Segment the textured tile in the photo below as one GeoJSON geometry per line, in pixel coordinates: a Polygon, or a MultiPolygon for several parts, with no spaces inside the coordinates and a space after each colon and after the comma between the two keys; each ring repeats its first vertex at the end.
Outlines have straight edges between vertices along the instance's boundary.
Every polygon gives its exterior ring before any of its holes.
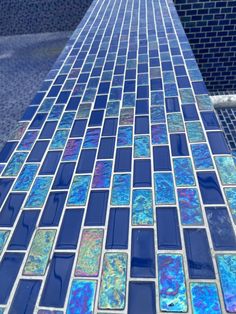
{"type": "Polygon", "coordinates": [[[1,256],[2,251],[3,250],[7,240],[9,236],[10,232],[9,230],[0,230],[0,254],[1,256]]]}
{"type": "Polygon", "coordinates": [[[52,140],[50,147],[50,149],[64,149],[67,139],[69,135],[69,131],[67,130],[57,130],[52,140]]]}
{"type": "Polygon", "coordinates": [[[186,122],[186,127],[188,138],[191,144],[192,143],[201,142],[205,142],[205,138],[201,123],[199,122],[186,122]]]}
{"type": "Polygon", "coordinates": [[[176,183],[177,186],[194,186],[195,184],[195,179],[194,177],[192,164],[190,158],[175,158],[174,160],[173,158],[174,170],[174,171],[176,183]]]}
{"type": "Polygon", "coordinates": [[[69,139],[66,146],[62,159],[64,161],[70,161],[77,160],[81,145],[82,141],[81,139],[69,139]]]}
{"type": "Polygon", "coordinates": [[[154,174],[155,194],[155,202],[157,205],[160,204],[175,204],[176,200],[175,201],[174,185],[173,180],[172,173],[156,173],[154,174]]]}
{"type": "Polygon", "coordinates": [[[23,164],[26,159],[28,154],[25,152],[17,152],[15,153],[14,153],[6,167],[3,172],[3,175],[6,176],[17,176],[20,171],[21,168],[23,164]]]}
{"type": "Polygon", "coordinates": [[[235,225],[236,223],[236,188],[232,188],[234,187],[230,188],[224,188],[224,190],[228,204],[229,207],[231,211],[232,217],[234,221],[235,225]]]}
{"type": "Polygon", "coordinates": [[[174,133],[183,132],[185,131],[184,126],[184,125],[181,113],[172,113],[167,115],[167,119],[168,129],[170,133],[174,133]]]}
{"type": "Polygon", "coordinates": [[[35,164],[26,164],[23,168],[13,188],[13,190],[18,191],[27,191],[29,190],[36,175],[39,165],[35,164]]]}
{"type": "Polygon", "coordinates": [[[92,187],[95,188],[109,188],[110,184],[112,169],[112,161],[97,161],[95,168],[92,184],[92,187]]]}
{"type": "Polygon", "coordinates": [[[152,140],[152,144],[166,144],[168,143],[167,130],[165,124],[159,124],[157,125],[152,125],[151,128],[152,140]]]}
{"type": "Polygon", "coordinates": [[[152,225],[153,223],[153,209],[152,192],[151,190],[143,189],[135,189],[134,191],[133,189],[132,208],[132,224],[135,225],[152,225]]]}
{"type": "Polygon", "coordinates": [[[27,200],[25,206],[27,208],[42,208],[46,198],[52,181],[52,177],[46,176],[45,177],[41,176],[36,178],[33,185],[31,189],[27,200]]]}
{"type": "Polygon", "coordinates": [[[91,176],[89,175],[76,175],[73,180],[69,194],[68,200],[67,203],[69,205],[81,206],[85,205],[87,199],[88,191],[91,179],[91,176]]]}
{"type": "Polygon", "coordinates": [[[236,166],[232,157],[228,156],[214,156],[216,164],[220,177],[221,181],[223,185],[232,184],[236,184],[236,166]]]}
{"type": "Polygon", "coordinates": [[[196,169],[199,170],[206,169],[210,169],[214,168],[210,152],[207,145],[205,144],[193,144],[195,145],[191,145],[191,147],[194,163],[196,169]]]}
{"type": "Polygon", "coordinates": [[[134,139],[134,156],[135,158],[150,157],[150,143],[149,136],[136,136],[134,139]]]}
{"type": "Polygon", "coordinates": [[[130,201],[130,191],[131,179],[131,175],[129,174],[116,174],[115,176],[114,174],[112,187],[111,204],[113,205],[129,205],[130,201]]]}

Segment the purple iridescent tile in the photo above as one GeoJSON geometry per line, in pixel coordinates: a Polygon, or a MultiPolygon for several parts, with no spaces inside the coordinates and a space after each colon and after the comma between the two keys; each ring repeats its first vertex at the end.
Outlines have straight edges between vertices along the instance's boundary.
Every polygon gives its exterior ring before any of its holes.
{"type": "Polygon", "coordinates": [[[127,108],[123,109],[121,109],[120,114],[120,125],[131,125],[133,124],[134,116],[134,109],[132,108],[125,109],[127,108]]]}
{"type": "Polygon", "coordinates": [[[32,147],[37,137],[39,132],[37,131],[30,131],[26,132],[22,140],[18,146],[17,150],[30,150],[32,147]]]}
{"type": "Polygon", "coordinates": [[[110,184],[112,169],[112,161],[97,161],[95,168],[95,170],[92,185],[93,188],[109,188],[110,184]]]}
{"type": "Polygon", "coordinates": [[[66,311],[67,314],[93,314],[94,312],[94,305],[96,292],[97,282],[94,280],[86,280],[74,279],[72,282],[71,290],[70,291],[69,300],[66,311]]]}
{"type": "Polygon", "coordinates": [[[202,212],[197,189],[193,188],[182,188],[177,190],[179,206],[180,210],[181,217],[181,221],[183,225],[202,225],[203,223],[202,212]]]}
{"type": "Polygon", "coordinates": [[[65,161],[77,160],[81,145],[82,141],[81,139],[69,139],[66,146],[63,156],[62,160],[65,161]]]}
{"type": "Polygon", "coordinates": [[[158,267],[159,273],[158,277],[159,283],[160,307],[162,311],[169,312],[187,312],[187,300],[185,279],[182,256],[178,254],[158,254],[158,267]]]}
{"type": "Polygon", "coordinates": [[[152,140],[152,144],[167,144],[168,142],[168,140],[166,126],[165,124],[160,124],[156,125],[152,125],[151,128],[152,140]]]}
{"type": "Polygon", "coordinates": [[[11,139],[14,140],[20,140],[22,136],[27,128],[29,124],[29,122],[19,122],[16,127],[16,128],[13,133],[11,139]]]}

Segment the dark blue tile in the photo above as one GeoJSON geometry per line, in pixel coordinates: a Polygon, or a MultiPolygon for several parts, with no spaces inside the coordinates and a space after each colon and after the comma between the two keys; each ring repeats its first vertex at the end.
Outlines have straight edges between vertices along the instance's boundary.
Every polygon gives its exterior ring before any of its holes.
{"type": "Polygon", "coordinates": [[[45,92],[37,92],[32,101],[31,100],[31,104],[40,104],[43,99],[45,95],[45,92]]]}
{"type": "Polygon", "coordinates": [[[130,69],[126,70],[126,72],[125,79],[136,79],[136,70],[134,69],[130,69]]]}
{"type": "Polygon", "coordinates": [[[30,121],[33,117],[38,108],[37,106],[29,106],[25,111],[20,120],[21,121],[30,121]]]}
{"type": "Polygon", "coordinates": [[[0,162],[3,163],[8,161],[9,159],[9,158],[14,150],[18,143],[19,142],[7,142],[4,146],[0,153],[0,162]]]}
{"type": "Polygon", "coordinates": [[[2,259],[0,265],[0,279],[1,277],[0,284],[0,304],[6,304],[8,301],[9,296],[16,279],[24,257],[24,253],[5,253],[5,254],[2,259]]]}
{"type": "Polygon", "coordinates": [[[91,112],[91,114],[89,122],[89,126],[98,126],[102,125],[103,118],[104,112],[104,110],[95,110],[91,112]]]}
{"type": "Polygon", "coordinates": [[[154,233],[153,229],[147,229],[144,228],[140,229],[133,229],[132,232],[131,256],[131,277],[142,278],[154,278],[156,273],[155,268],[155,256],[154,237],[154,233]]]}
{"type": "Polygon", "coordinates": [[[162,90],[163,88],[162,83],[162,79],[160,78],[156,78],[158,79],[151,79],[151,89],[152,91],[157,90],[162,90]]]}
{"type": "Polygon", "coordinates": [[[58,170],[55,178],[53,184],[52,188],[55,189],[68,189],[70,185],[73,174],[74,169],[75,167],[75,163],[71,163],[67,162],[65,163],[61,163],[58,170]]]}
{"type": "Polygon", "coordinates": [[[216,130],[220,129],[220,127],[216,116],[214,112],[212,111],[209,111],[205,112],[201,112],[202,119],[206,130],[216,130]]]}
{"type": "Polygon", "coordinates": [[[39,138],[42,139],[48,139],[52,138],[53,135],[56,127],[57,126],[57,122],[52,121],[50,122],[46,122],[41,133],[40,134],[39,138]]]}
{"type": "Polygon", "coordinates": [[[148,86],[138,86],[137,93],[137,98],[140,99],[148,99],[149,95],[149,90],[148,86]]]}
{"type": "Polygon", "coordinates": [[[223,133],[224,132],[218,131],[220,132],[215,131],[217,132],[207,132],[207,134],[210,146],[213,154],[226,154],[230,153],[230,151],[229,149],[223,133]]]}
{"type": "Polygon", "coordinates": [[[66,108],[66,111],[71,110],[76,110],[78,109],[81,98],[82,97],[71,97],[69,100],[68,104],[66,108]]]}
{"type": "Polygon", "coordinates": [[[132,151],[132,148],[117,148],[116,154],[115,165],[115,172],[130,172],[131,170],[132,151]]]}
{"type": "Polygon", "coordinates": [[[47,116],[47,114],[43,113],[40,113],[36,114],[36,115],[29,127],[29,129],[40,129],[42,126],[47,116]]]}
{"type": "Polygon", "coordinates": [[[57,168],[62,152],[60,151],[49,151],[47,154],[45,159],[42,165],[40,172],[41,175],[47,175],[54,174],[57,168]]]}
{"type": "Polygon", "coordinates": [[[64,306],[65,299],[70,279],[74,258],[74,254],[64,253],[54,253],[51,262],[48,274],[46,280],[44,288],[42,294],[40,302],[40,306],[51,307],[59,307],[59,308],[64,306]]]}
{"type": "Polygon", "coordinates": [[[188,266],[189,274],[190,279],[214,279],[215,277],[214,267],[213,264],[209,245],[207,235],[205,229],[201,229],[195,228],[189,229],[185,228],[184,231],[185,246],[186,250],[188,266]]]}
{"type": "Polygon", "coordinates": [[[222,194],[218,180],[216,176],[215,172],[212,172],[208,171],[206,172],[198,172],[197,175],[201,193],[202,199],[204,204],[224,204],[224,202],[222,194]]]}
{"type": "Polygon", "coordinates": [[[98,158],[101,159],[109,159],[113,158],[114,152],[115,141],[115,137],[110,137],[108,138],[102,138],[100,144],[98,154],[98,158]]]}
{"type": "Polygon", "coordinates": [[[105,118],[103,130],[102,132],[102,136],[114,136],[116,135],[118,119],[114,118],[107,118],[106,120],[105,118]]]}
{"type": "Polygon", "coordinates": [[[236,250],[236,235],[235,235],[233,227],[231,223],[229,215],[226,207],[206,207],[206,213],[209,226],[211,234],[213,245],[215,250],[220,250],[224,251],[231,250],[236,250]]]}
{"type": "Polygon", "coordinates": [[[51,192],[46,203],[40,222],[40,226],[57,226],[61,217],[62,210],[63,210],[67,194],[67,192],[51,192]]]}
{"type": "Polygon", "coordinates": [[[84,149],[83,151],[82,149],[80,156],[78,164],[76,171],[76,173],[92,173],[93,170],[96,153],[96,150],[94,149],[84,149]]]}
{"type": "Polygon", "coordinates": [[[179,102],[177,97],[169,97],[171,98],[167,98],[165,99],[166,107],[166,111],[169,112],[178,112],[180,111],[179,102]]]}
{"type": "Polygon", "coordinates": [[[130,81],[125,81],[124,90],[125,94],[127,92],[135,92],[136,87],[135,80],[128,80],[130,81]]]}
{"type": "Polygon", "coordinates": [[[29,280],[21,279],[17,287],[10,309],[8,313],[10,314],[21,313],[28,314],[32,314],[34,311],[35,306],[39,292],[41,285],[41,280],[29,280]]]}
{"type": "Polygon", "coordinates": [[[8,246],[8,250],[26,250],[30,241],[36,225],[39,214],[39,211],[32,210],[28,210],[26,211],[22,211],[20,218],[18,221],[13,234],[11,238],[11,240],[8,246]]]}
{"type": "Polygon", "coordinates": [[[182,105],[182,108],[185,122],[186,121],[192,121],[199,120],[198,114],[196,108],[197,107],[193,104],[189,104],[187,105],[182,105]]]}
{"type": "Polygon", "coordinates": [[[27,162],[40,162],[42,159],[49,143],[49,141],[37,141],[34,146],[27,160],[27,162]]]}
{"type": "Polygon", "coordinates": [[[136,103],[136,114],[148,114],[149,112],[148,99],[139,99],[141,100],[137,100],[136,103]]]}
{"type": "Polygon", "coordinates": [[[170,134],[170,138],[172,154],[174,156],[188,156],[189,154],[188,150],[186,137],[185,134],[170,134]]]}
{"type": "Polygon", "coordinates": [[[85,225],[88,226],[104,226],[105,224],[106,215],[109,192],[109,191],[105,190],[101,191],[91,191],[90,195],[86,214],[85,225]]]}
{"type": "Polygon", "coordinates": [[[129,284],[129,288],[128,307],[128,314],[156,314],[156,298],[155,283],[153,282],[132,282],[132,280],[129,284]]]}
{"type": "Polygon", "coordinates": [[[137,116],[135,119],[135,134],[148,134],[149,132],[149,120],[148,116],[137,116]]]}
{"type": "Polygon", "coordinates": [[[178,217],[177,212],[177,208],[175,207],[159,207],[161,208],[157,208],[156,212],[157,218],[157,232],[158,248],[161,250],[177,250],[182,248],[180,235],[178,217]]]}
{"type": "Polygon", "coordinates": [[[175,66],[174,69],[175,67],[175,72],[177,76],[180,76],[187,75],[185,67],[181,65],[182,66],[175,66]]]}
{"type": "Polygon", "coordinates": [[[57,249],[76,249],[79,235],[81,227],[83,216],[84,210],[82,209],[66,209],[62,222],[62,223],[57,241],[56,248],[57,249]]]}
{"type": "Polygon", "coordinates": [[[59,86],[52,86],[49,91],[47,95],[47,97],[57,97],[60,91],[61,87],[61,85],[59,86]]]}
{"type": "Polygon", "coordinates": [[[95,102],[94,109],[102,109],[106,108],[107,100],[107,95],[99,95],[98,97],[97,95],[95,102]]]}
{"type": "Polygon", "coordinates": [[[56,102],[58,104],[63,104],[67,103],[68,100],[70,96],[70,91],[61,91],[59,95],[56,102]]]}
{"type": "Polygon", "coordinates": [[[128,241],[129,219],[129,208],[111,208],[110,211],[108,227],[106,242],[106,249],[127,249],[128,247],[128,241]]]}
{"type": "Polygon", "coordinates": [[[10,193],[0,213],[0,226],[3,227],[12,227],[19,212],[26,195],[26,193],[10,193]]]}
{"type": "Polygon", "coordinates": [[[79,120],[75,120],[75,121],[72,128],[71,132],[70,137],[83,137],[85,130],[87,122],[87,120],[85,119],[81,119],[79,120]]]}
{"type": "Polygon", "coordinates": [[[177,83],[179,88],[189,88],[191,87],[190,84],[189,80],[187,76],[178,76],[177,79],[177,83]]]}
{"type": "Polygon", "coordinates": [[[171,170],[170,154],[168,146],[153,146],[153,155],[154,167],[154,171],[166,171],[171,170]]]}
{"type": "Polygon", "coordinates": [[[109,90],[110,84],[109,82],[101,82],[99,86],[98,93],[99,94],[108,94],[109,90]]]}
{"type": "Polygon", "coordinates": [[[136,187],[151,187],[151,164],[150,160],[134,160],[134,173],[133,186],[136,187]]]}
{"type": "Polygon", "coordinates": [[[5,200],[5,198],[13,183],[14,179],[0,178],[0,206],[2,205],[5,200]]]}
{"type": "Polygon", "coordinates": [[[202,82],[193,82],[192,85],[193,83],[193,88],[196,95],[203,94],[208,94],[208,92],[204,82],[200,81],[202,82]]]}

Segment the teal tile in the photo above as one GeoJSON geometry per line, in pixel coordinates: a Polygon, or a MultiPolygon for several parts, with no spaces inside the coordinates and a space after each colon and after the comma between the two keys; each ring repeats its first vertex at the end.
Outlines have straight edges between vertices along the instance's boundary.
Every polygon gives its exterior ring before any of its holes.
{"type": "Polygon", "coordinates": [[[172,173],[162,172],[164,173],[159,172],[161,173],[154,173],[155,196],[155,201],[156,205],[163,204],[175,204],[176,202],[175,195],[173,178],[172,173]]]}
{"type": "Polygon", "coordinates": [[[211,156],[211,154],[208,148],[207,144],[192,144],[191,147],[195,168],[198,170],[212,169],[214,168],[211,156]]]}
{"type": "Polygon", "coordinates": [[[184,126],[184,125],[181,113],[171,113],[173,114],[168,114],[167,117],[168,129],[170,133],[176,133],[183,132],[185,131],[184,126]]]}
{"type": "Polygon", "coordinates": [[[1,256],[2,251],[3,250],[7,240],[9,236],[10,232],[9,230],[0,230],[0,254],[1,256]]]}
{"type": "Polygon", "coordinates": [[[181,101],[182,104],[188,104],[195,103],[195,100],[193,94],[192,89],[179,89],[181,101]]]}
{"type": "Polygon", "coordinates": [[[5,169],[3,173],[4,176],[17,176],[20,171],[20,170],[23,165],[23,164],[27,157],[28,153],[24,152],[15,152],[12,156],[5,169]]]}
{"type": "Polygon", "coordinates": [[[165,113],[164,106],[153,106],[155,107],[151,107],[151,122],[154,123],[165,123],[165,113]]]}
{"type": "Polygon", "coordinates": [[[213,106],[211,101],[208,95],[197,95],[196,97],[197,103],[199,110],[213,110],[213,106]]]}
{"type": "Polygon", "coordinates": [[[75,175],[71,186],[67,203],[68,205],[81,206],[85,205],[87,199],[89,187],[90,186],[91,176],[89,175],[75,175]]]}
{"type": "Polygon", "coordinates": [[[112,193],[111,198],[111,204],[114,205],[129,205],[130,201],[131,178],[131,175],[129,174],[115,174],[113,177],[112,193]]]}
{"type": "Polygon", "coordinates": [[[153,207],[152,194],[152,190],[146,189],[135,189],[134,191],[133,189],[132,206],[132,224],[135,225],[153,225],[153,207]]]}
{"type": "Polygon", "coordinates": [[[89,116],[92,104],[90,103],[81,103],[78,109],[77,113],[76,118],[81,119],[79,118],[83,119],[84,118],[88,118],[89,116]]]}
{"type": "Polygon", "coordinates": [[[228,204],[229,208],[230,208],[233,219],[235,224],[236,224],[236,189],[235,187],[231,187],[229,188],[224,188],[224,190],[228,204]]]}
{"type": "Polygon", "coordinates": [[[50,146],[50,149],[64,149],[70,131],[68,130],[59,130],[55,133],[50,146]]]}
{"type": "Polygon", "coordinates": [[[15,184],[13,188],[13,190],[18,191],[28,191],[30,188],[36,175],[39,165],[37,164],[26,164],[23,168],[17,179],[15,184]]]}
{"type": "Polygon", "coordinates": [[[134,139],[134,157],[137,158],[150,157],[150,141],[149,136],[135,136],[134,139]]]}
{"type": "Polygon", "coordinates": [[[120,103],[119,101],[111,101],[107,103],[106,114],[106,116],[110,116],[108,117],[112,116],[117,117],[119,115],[119,111],[120,103]]]}
{"type": "Polygon", "coordinates": [[[65,112],[62,117],[58,127],[60,129],[70,129],[72,125],[75,115],[75,112],[65,112]]]}
{"type": "Polygon", "coordinates": [[[200,122],[186,122],[186,127],[188,138],[190,143],[205,142],[205,136],[203,130],[203,129],[200,122]]]}
{"type": "Polygon", "coordinates": [[[117,146],[131,146],[133,141],[132,142],[132,137],[133,127],[131,126],[127,126],[123,127],[119,127],[118,132],[117,146]]]}
{"type": "Polygon", "coordinates": [[[38,177],[37,177],[30,191],[30,193],[26,202],[25,208],[42,208],[44,204],[46,198],[51,185],[52,179],[52,177],[48,176],[43,177],[44,176],[38,177]]]}
{"type": "Polygon", "coordinates": [[[195,181],[192,164],[190,158],[176,158],[174,159],[173,160],[174,168],[174,172],[176,184],[178,186],[193,186],[195,185],[195,181]]]}
{"type": "Polygon", "coordinates": [[[223,185],[232,184],[236,184],[236,166],[234,162],[234,159],[230,156],[216,156],[215,159],[217,169],[219,173],[220,178],[223,185]]]}

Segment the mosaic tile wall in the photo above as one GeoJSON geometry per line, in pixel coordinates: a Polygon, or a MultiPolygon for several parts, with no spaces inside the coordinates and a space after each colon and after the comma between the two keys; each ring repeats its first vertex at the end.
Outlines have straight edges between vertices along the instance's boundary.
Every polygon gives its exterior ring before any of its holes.
{"type": "Polygon", "coordinates": [[[235,233],[236,211],[236,168],[209,99],[207,91],[172,0],[96,0],[92,5],[21,119],[14,136],[6,145],[0,155],[0,250],[0,313],[48,313],[151,314],[162,312],[213,313],[236,313],[236,240],[235,233]]]}
{"type": "Polygon", "coordinates": [[[224,131],[226,138],[227,141],[229,146],[232,151],[233,155],[236,156],[236,107],[225,107],[221,108],[217,108],[216,110],[221,126],[224,131]]]}

